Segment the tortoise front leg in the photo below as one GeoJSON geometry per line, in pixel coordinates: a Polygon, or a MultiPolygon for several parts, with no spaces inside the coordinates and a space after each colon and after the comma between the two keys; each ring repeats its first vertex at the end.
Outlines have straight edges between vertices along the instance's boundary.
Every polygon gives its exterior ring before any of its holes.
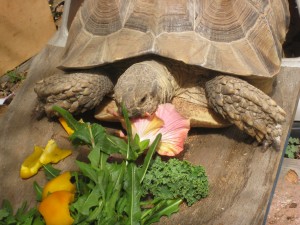
{"type": "Polygon", "coordinates": [[[43,110],[49,118],[55,115],[52,109],[53,105],[57,105],[67,110],[71,113],[78,114],[92,109],[99,104],[102,100],[104,96],[113,90],[113,84],[109,77],[105,75],[93,72],[86,71],[86,72],[67,74],[57,74],[37,82],[34,88],[39,100],[38,107],[38,113],[41,113],[43,110]]]}
{"type": "Polygon", "coordinates": [[[285,120],[286,113],[281,107],[276,104],[276,102],[263,92],[245,81],[234,77],[226,76],[218,76],[206,83],[206,92],[209,104],[213,109],[234,124],[240,129],[256,139],[260,143],[262,143],[267,146],[274,144],[277,149],[279,146],[282,133],[282,127],[281,125],[285,120]]]}

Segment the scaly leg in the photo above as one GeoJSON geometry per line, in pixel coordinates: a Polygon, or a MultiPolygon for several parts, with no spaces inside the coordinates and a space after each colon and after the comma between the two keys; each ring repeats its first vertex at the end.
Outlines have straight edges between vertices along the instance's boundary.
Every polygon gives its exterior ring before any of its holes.
{"type": "Polygon", "coordinates": [[[280,140],[282,133],[282,128],[281,124],[285,121],[286,114],[282,108],[276,104],[276,102],[263,92],[245,81],[234,77],[226,76],[218,76],[206,83],[206,92],[209,104],[213,109],[234,124],[240,129],[255,138],[260,143],[262,143],[267,146],[274,144],[277,149],[280,144],[280,140]]]}
{"type": "Polygon", "coordinates": [[[74,114],[78,113],[82,113],[88,110],[92,109],[101,102],[104,96],[113,90],[113,84],[111,80],[105,75],[93,73],[74,73],[70,74],[57,74],[40,81],[36,83],[34,90],[37,93],[39,102],[38,110],[45,111],[48,117],[51,117],[55,115],[52,109],[52,105],[57,105],[65,109],[74,114]]]}

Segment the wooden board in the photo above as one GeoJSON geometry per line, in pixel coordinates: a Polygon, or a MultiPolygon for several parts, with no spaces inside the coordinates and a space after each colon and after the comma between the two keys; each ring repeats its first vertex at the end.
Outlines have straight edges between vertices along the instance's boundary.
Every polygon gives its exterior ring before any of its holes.
{"type": "MultiPolygon", "coordinates": [[[[263,223],[268,204],[276,178],[282,155],[284,143],[292,122],[300,85],[299,68],[283,68],[279,75],[272,97],[287,111],[287,120],[284,126],[284,133],[282,140],[281,151],[270,149],[264,152],[260,147],[255,147],[250,138],[233,127],[218,129],[195,129],[191,130],[186,146],[185,158],[196,164],[201,164],[205,166],[209,177],[210,187],[210,196],[190,207],[183,205],[178,213],[169,218],[163,218],[159,224],[179,225],[220,224],[255,225],[263,223]]],[[[45,182],[42,172],[35,177],[25,181],[19,178],[19,168],[25,157],[32,152],[34,144],[44,146],[50,138],[55,138],[61,147],[69,147],[65,134],[59,124],[45,118],[39,121],[33,116],[36,99],[33,89],[34,83],[58,70],[54,68],[58,65],[61,52],[61,48],[49,46],[34,59],[27,79],[15,99],[6,112],[0,119],[1,130],[0,141],[1,150],[0,155],[0,191],[0,201],[7,197],[16,208],[25,200],[29,201],[31,205],[35,204],[34,191],[32,187],[33,181],[38,181],[42,186],[45,182]]],[[[73,161],[78,155],[77,149],[71,157],[58,164],[62,168],[74,168],[73,161]]]]}

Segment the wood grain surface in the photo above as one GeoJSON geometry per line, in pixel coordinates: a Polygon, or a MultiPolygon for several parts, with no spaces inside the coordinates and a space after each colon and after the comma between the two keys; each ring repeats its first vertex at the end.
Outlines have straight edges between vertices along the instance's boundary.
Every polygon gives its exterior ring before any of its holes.
{"type": "MultiPolygon", "coordinates": [[[[210,129],[204,128],[191,130],[186,145],[185,159],[189,160],[194,164],[201,164],[205,166],[209,177],[210,189],[209,197],[200,201],[191,207],[182,205],[180,212],[168,218],[163,218],[159,224],[198,225],[202,224],[255,225],[262,224],[276,179],[282,156],[284,145],[293,120],[296,102],[298,98],[300,85],[299,68],[281,68],[272,97],[287,111],[287,120],[284,125],[284,131],[280,151],[270,149],[263,151],[261,147],[255,147],[253,140],[233,127],[217,129],[210,129]]],[[[61,49],[48,45],[34,60],[27,79],[12,103],[0,119],[1,130],[0,141],[0,181],[0,202],[4,199],[9,199],[15,207],[20,206],[23,200],[27,200],[31,205],[35,204],[35,196],[33,188],[33,180],[42,185],[46,182],[42,172],[33,178],[23,181],[19,176],[19,169],[24,158],[32,152],[34,144],[44,146],[50,138],[55,138],[61,147],[65,148],[70,147],[64,132],[58,123],[47,119],[37,120],[34,115],[34,109],[36,102],[36,98],[33,88],[35,82],[50,75],[55,71],[60,59],[61,49]]],[[[73,155],[59,164],[61,169],[74,169],[74,160],[80,151],[76,150],[73,155]]]]}
{"type": "Polygon", "coordinates": [[[191,207],[182,207],[181,211],[168,219],[163,219],[159,224],[173,225],[177,224],[192,225],[208,224],[217,225],[256,225],[263,224],[273,189],[278,175],[283,153],[286,138],[293,122],[296,102],[299,96],[300,84],[299,68],[282,68],[277,80],[273,95],[272,96],[283,108],[287,113],[287,120],[283,126],[283,136],[280,151],[276,151],[272,148],[265,151],[261,147],[257,147],[247,135],[241,133],[234,127],[219,129],[196,129],[191,131],[189,137],[187,144],[187,150],[184,158],[195,164],[200,164],[205,166],[209,178],[210,186],[210,196],[200,201],[191,207]]]}

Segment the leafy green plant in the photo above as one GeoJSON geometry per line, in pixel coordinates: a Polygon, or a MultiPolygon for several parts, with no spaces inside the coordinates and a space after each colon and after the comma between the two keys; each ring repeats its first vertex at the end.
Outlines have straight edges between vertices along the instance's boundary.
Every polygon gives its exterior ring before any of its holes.
{"type": "Polygon", "coordinates": [[[12,70],[6,73],[5,76],[6,74],[9,78],[9,81],[12,83],[16,83],[24,79],[24,75],[23,77],[22,74],[18,73],[16,69],[14,70],[12,70]]]}
{"type": "Polygon", "coordinates": [[[188,205],[191,205],[202,198],[206,197],[208,194],[208,181],[207,177],[205,173],[205,169],[201,166],[193,166],[189,161],[179,160],[175,158],[171,159],[166,162],[162,161],[160,157],[157,157],[151,166],[144,179],[143,186],[146,192],[151,192],[155,196],[164,199],[169,199],[178,198],[185,199],[188,205]]]}
{"type": "MultiPolygon", "coordinates": [[[[149,147],[149,140],[141,141],[137,134],[133,138],[130,122],[126,111],[123,107],[123,113],[127,130],[127,140],[122,139],[108,134],[100,124],[80,123],[70,113],[63,109],[55,106],[54,110],[63,116],[74,132],[69,138],[74,145],[85,145],[89,147],[88,162],[76,161],[80,171],[72,172],[71,180],[76,186],[75,200],[70,206],[70,211],[75,224],[86,225],[93,224],[102,225],[110,225],[114,224],[123,225],[148,225],[159,221],[162,216],[169,216],[178,211],[181,203],[185,199],[189,206],[201,198],[207,196],[208,188],[207,178],[203,166],[192,166],[189,162],[172,159],[163,163],[159,157],[154,157],[157,147],[161,139],[160,133],[149,147]],[[163,190],[162,194],[158,193],[163,190]]],[[[0,213],[0,224],[29,224],[40,225],[46,224],[36,207],[29,210],[25,202],[15,215],[9,201],[4,201],[0,213]]],[[[59,175],[60,171],[49,165],[44,165],[44,171],[47,179],[52,179],[59,175]]],[[[41,201],[43,189],[35,182],[34,186],[37,196],[37,201],[41,201]]]]}
{"type": "Polygon", "coordinates": [[[285,154],[286,157],[289,158],[295,159],[298,152],[299,154],[300,150],[300,139],[298,138],[296,138],[290,137],[288,141],[288,146],[286,147],[285,154]]]}
{"type": "MultiPolygon", "coordinates": [[[[18,208],[16,213],[14,214],[13,208],[11,204],[8,200],[4,199],[2,203],[0,210],[0,225],[44,225],[45,221],[44,220],[39,212],[36,207],[29,209],[28,206],[27,202],[24,201],[20,207],[21,208],[18,208]]],[[[46,176],[48,180],[52,179],[59,175],[60,171],[60,170],[55,169],[51,164],[48,164],[43,166],[45,175],[46,176]]],[[[42,194],[43,188],[38,185],[34,180],[33,186],[36,193],[36,199],[39,203],[42,199],[42,194]]]]}
{"type": "Polygon", "coordinates": [[[153,156],[161,138],[160,133],[156,138],[152,145],[150,146],[144,159],[143,163],[139,164],[138,160],[148,146],[149,141],[140,142],[139,136],[132,137],[131,126],[126,111],[123,109],[127,131],[128,141],[112,136],[106,133],[104,128],[97,124],[79,123],[66,111],[58,107],[54,107],[65,119],[70,127],[75,130],[70,138],[73,144],[88,145],[91,150],[88,156],[89,161],[88,163],[77,161],[80,172],[76,174],[77,197],[74,203],[70,207],[72,215],[75,221],[74,224],[149,224],[159,221],[161,216],[168,216],[179,210],[179,205],[183,201],[179,198],[164,199],[159,197],[151,199],[151,208],[143,208],[150,201],[142,199],[142,184],[151,163],[153,156]],[[118,153],[123,160],[119,163],[109,157],[118,153]]]}
{"type": "Polygon", "coordinates": [[[15,214],[14,215],[13,209],[9,201],[5,200],[2,202],[2,206],[0,210],[0,225],[18,225],[16,224],[29,225],[33,224],[36,225],[42,225],[44,224],[43,220],[41,216],[36,208],[28,209],[28,205],[25,201],[20,208],[19,208],[15,214]]]}

